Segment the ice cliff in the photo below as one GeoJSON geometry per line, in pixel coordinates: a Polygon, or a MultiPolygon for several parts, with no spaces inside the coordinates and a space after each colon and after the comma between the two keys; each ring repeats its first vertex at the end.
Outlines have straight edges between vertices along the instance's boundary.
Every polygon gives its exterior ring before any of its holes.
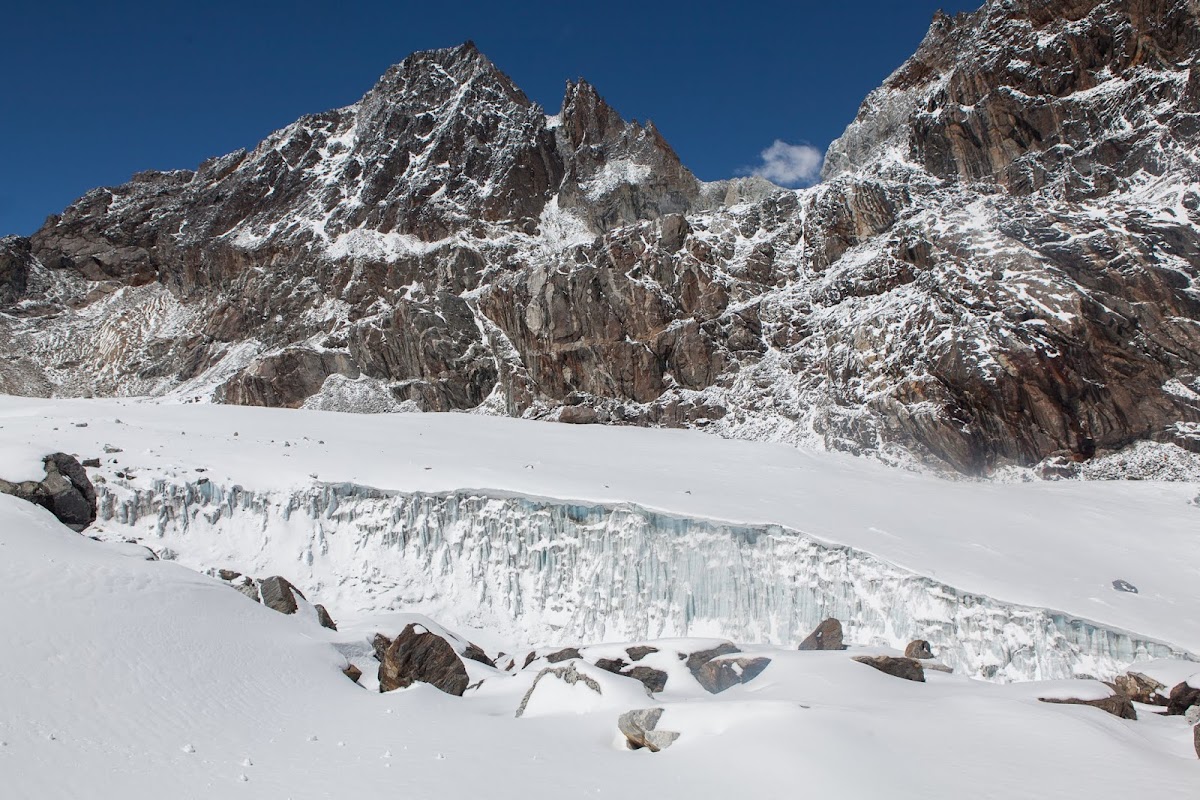
{"type": "Polygon", "coordinates": [[[470,490],[437,493],[390,492],[347,483],[317,484],[298,490],[258,492],[201,479],[195,482],[156,481],[138,488],[115,481],[100,486],[100,519],[106,537],[139,537],[166,557],[200,569],[226,566],[255,573],[283,573],[341,614],[418,609],[454,626],[485,627],[516,643],[541,644],[703,635],[785,644],[798,641],[827,615],[844,620],[850,642],[900,647],[913,638],[928,639],[942,660],[960,672],[1000,681],[1113,676],[1137,659],[1188,655],[1174,647],[1048,609],[1018,605],[964,592],[852,548],[824,543],[801,532],[776,525],[751,526],[664,514],[636,505],[575,504],[558,500],[470,490]]]}

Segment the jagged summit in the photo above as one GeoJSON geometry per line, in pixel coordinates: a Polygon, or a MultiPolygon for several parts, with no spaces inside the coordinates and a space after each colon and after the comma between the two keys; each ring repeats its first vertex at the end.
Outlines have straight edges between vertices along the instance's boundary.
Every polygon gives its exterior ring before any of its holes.
{"type": "Polygon", "coordinates": [[[1037,465],[1045,473],[1184,475],[1200,466],[1179,447],[1200,451],[1200,93],[1195,62],[1200,26],[1194,4],[1173,0],[991,0],[971,16],[937,17],[918,52],[869,97],[826,159],[826,182],[798,193],[752,179],[705,184],[695,179],[655,127],[624,120],[587,81],[568,82],[560,111],[550,117],[472,45],[417,53],[389,70],[357,104],[300,119],[248,151],[213,159],[193,172],[143,173],[124,186],[90,192],[31,237],[0,244],[0,391],[37,394],[148,394],[209,401],[367,410],[458,409],[585,422],[697,426],[732,436],[810,444],[987,474],[1010,465],[1037,465]]]}

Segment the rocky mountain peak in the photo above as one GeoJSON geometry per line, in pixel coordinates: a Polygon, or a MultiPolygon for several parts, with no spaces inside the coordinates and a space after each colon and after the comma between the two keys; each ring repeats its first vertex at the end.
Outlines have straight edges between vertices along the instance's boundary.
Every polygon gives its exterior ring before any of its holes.
{"type": "Polygon", "coordinates": [[[972,15],[937,16],[919,51],[870,96],[827,157],[825,184],[793,193],[754,179],[698,182],[653,124],[625,120],[587,81],[568,82],[559,114],[548,116],[472,45],[414,54],[393,68],[356,104],[300,119],[252,149],[207,161],[196,172],[144,173],[123,186],[91,191],[29,239],[0,241],[0,392],[170,395],[190,400],[379,411],[463,409],[574,421],[703,427],[726,435],[812,444],[982,474],[1009,465],[1052,464],[1055,474],[1080,474],[1129,446],[1173,443],[1145,463],[1159,476],[1183,446],[1200,452],[1200,102],[1196,75],[1197,5],[1177,0],[993,0],[972,15]]]}

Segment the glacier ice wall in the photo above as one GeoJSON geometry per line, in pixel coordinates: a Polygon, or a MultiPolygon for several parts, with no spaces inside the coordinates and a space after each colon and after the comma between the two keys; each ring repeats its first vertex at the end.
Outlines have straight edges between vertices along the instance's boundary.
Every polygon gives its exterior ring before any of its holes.
{"type": "Polygon", "coordinates": [[[229,567],[256,574],[281,573],[339,614],[400,610],[425,612],[447,625],[491,628],[516,645],[625,640],[691,635],[721,636],[740,641],[798,642],[825,616],[843,620],[849,642],[902,647],[913,638],[927,638],[943,661],[964,673],[1001,681],[1115,675],[1137,659],[1187,655],[1170,646],[1047,609],[1024,607],[961,591],[850,548],[828,544],[780,526],[750,526],[668,515],[633,505],[583,504],[470,490],[442,493],[395,493],[349,484],[319,484],[289,492],[257,492],[205,482],[174,483],[160,479],[147,489],[112,483],[99,486],[101,523],[109,536],[138,536],[168,556],[196,568],[229,567]]]}

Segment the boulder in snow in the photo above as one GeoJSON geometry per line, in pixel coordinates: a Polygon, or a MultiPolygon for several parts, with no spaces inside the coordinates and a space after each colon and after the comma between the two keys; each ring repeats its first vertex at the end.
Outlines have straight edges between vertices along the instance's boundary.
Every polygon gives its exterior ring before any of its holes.
{"type": "Polygon", "coordinates": [[[935,657],[928,641],[921,639],[910,641],[903,654],[906,658],[917,659],[931,659],[935,657]]]}
{"type": "Polygon", "coordinates": [[[693,674],[697,676],[702,666],[717,657],[741,652],[736,646],[729,642],[723,642],[715,647],[687,655],[680,654],[680,659],[686,659],[686,665],[693,674]]]}
{"type": "Polygon", "coordinates": [[[618,728],[626,738],[629,749],[635,750],[645,748],[655,753],[669,746],[681,735],[677,732],[655,729],[663,713],[663,708],[636,709],[622,714],[618,720],[618,728]]]}
{"type": "Polygon", "coordinates": [[[314,606],[317,613],[317,618],[320,625],[328,629],[336,631],[338,627],[325,607],[319,603],[314,606]]]}
{"type": "Polygon", "coordinates": [[[1162,692],[1166,687],[1158,681],[1140,672],[1130,672],[1115,678],[1109,685],[1119,694],[1129,697],[1131,701],[1154,705],[1167,705],[1167,698],[1162,692]]]}
{"type": "Polygon", "coordinates": [[[552,663],[558,663],[572,659],[577,659],[582,657],[581,653],[577,647],[568,647],[545,656],[547,662],[552,663]]]}
{"type": "Polygon", "coordinates": [[[657,647],[642,645],[638,645],[627,648],[625,652],[629,656],[630,660],[636,662],[641,660],[650,654],[659,652],[657,647]]]}
{"type": "Polygon", "coordinates": [[[1171,689],[1167,704],[1167,715],[1184,715],[1189,708],[1200,705],[1200,687],[1192,685],[1191,681],[1200,677],[1200,676],[1182,682],[1171,689]]]}
{"type": "Polygon", "coordinates": [[[925,682],[923,666],[914,658],[900,658],[888,656],[854,656],[853,661],[865,664],[889,675],[907,680],[918,682],[925,682]]]}
{"type": "Polygon", "coordinates": [[[358,683],[362,675],[362,671],[358,667],[351,663],[349,664],[342,670],[345,675],[354,682],[358,683]]]}
{"type": "Polygon", "coordinates": [[[667,673],[661,670],[642,665],[638,665],[622,672],[620,674],[633,678],[641,682],[649,692],[656,693],[664,690],[668,679],[667,673]]]}
{"type": "Polygon", "coordinates": [[[755,658],[719,658],[709,661],[701,666],[696,675],[698,681],[704,689],[713,694],[720,693],[733,686],[748,682],[758,676],[770,663],[770,659],[763,657],[755,658]]]}
{"type": "Polygon", "coordinates": [[[628,664],[623,659],[617,658],[601,658],[596,661],[594,665],[598,668],[610,672],[619,674],[628,664]]]}
{"type": "MultiPolygon", "coordinates": [[[[452,645],[445,639],[431,632],[421,624],[413,623],[406,626],[399,636],[389,642],[383,653],[378,673],[381,693],[407,687],[416,682],[427,683],[449,694],[461,696],[468,686],[469,680],[465,666],[452,645]]],[[[375,642],[378,651],[379,640],[386,637],[377,636],[375,642]]]]}
{"type": "Polygon", "coordinates": [[[843,643],[843,630],[840,621],[834,618],[828,618],[822,622],[811,634],[802,641],[798,648],[803,651],[824,650],[845,650],[843,643]]]}
{"type": "Polygon", "coordinates": [[[1137,716],[1136,711],[1129,697],[1119,694],[1115,694],[1109,697],[1096,699],[1060,698],[1038,698],[1042,702],[1057,704],[1071,704],[1091,706],[1123,719],[1136,720],[1137,716]]]}
{"type": "Polygon", "coordinates": [[[43,462],[46,475],[41,481],[25,481],[14,483],[0,479],[0,493],[5,493],[46,508],[61,522],[77,532],[82,531],[97,518],[97,501],[94,488],[83,467],[75,458],[64,453],[55,453],[44,457],[43,462]]]}
{"type": "Polygon", "coordinates": [[[303,598],[303,594],[287,580],[279,576],[272,576],[259,580],[258,587],[262,603],[277,612],[290,615],[296,613],[298,606],[296,599],[296,594],[303,598]]]}

